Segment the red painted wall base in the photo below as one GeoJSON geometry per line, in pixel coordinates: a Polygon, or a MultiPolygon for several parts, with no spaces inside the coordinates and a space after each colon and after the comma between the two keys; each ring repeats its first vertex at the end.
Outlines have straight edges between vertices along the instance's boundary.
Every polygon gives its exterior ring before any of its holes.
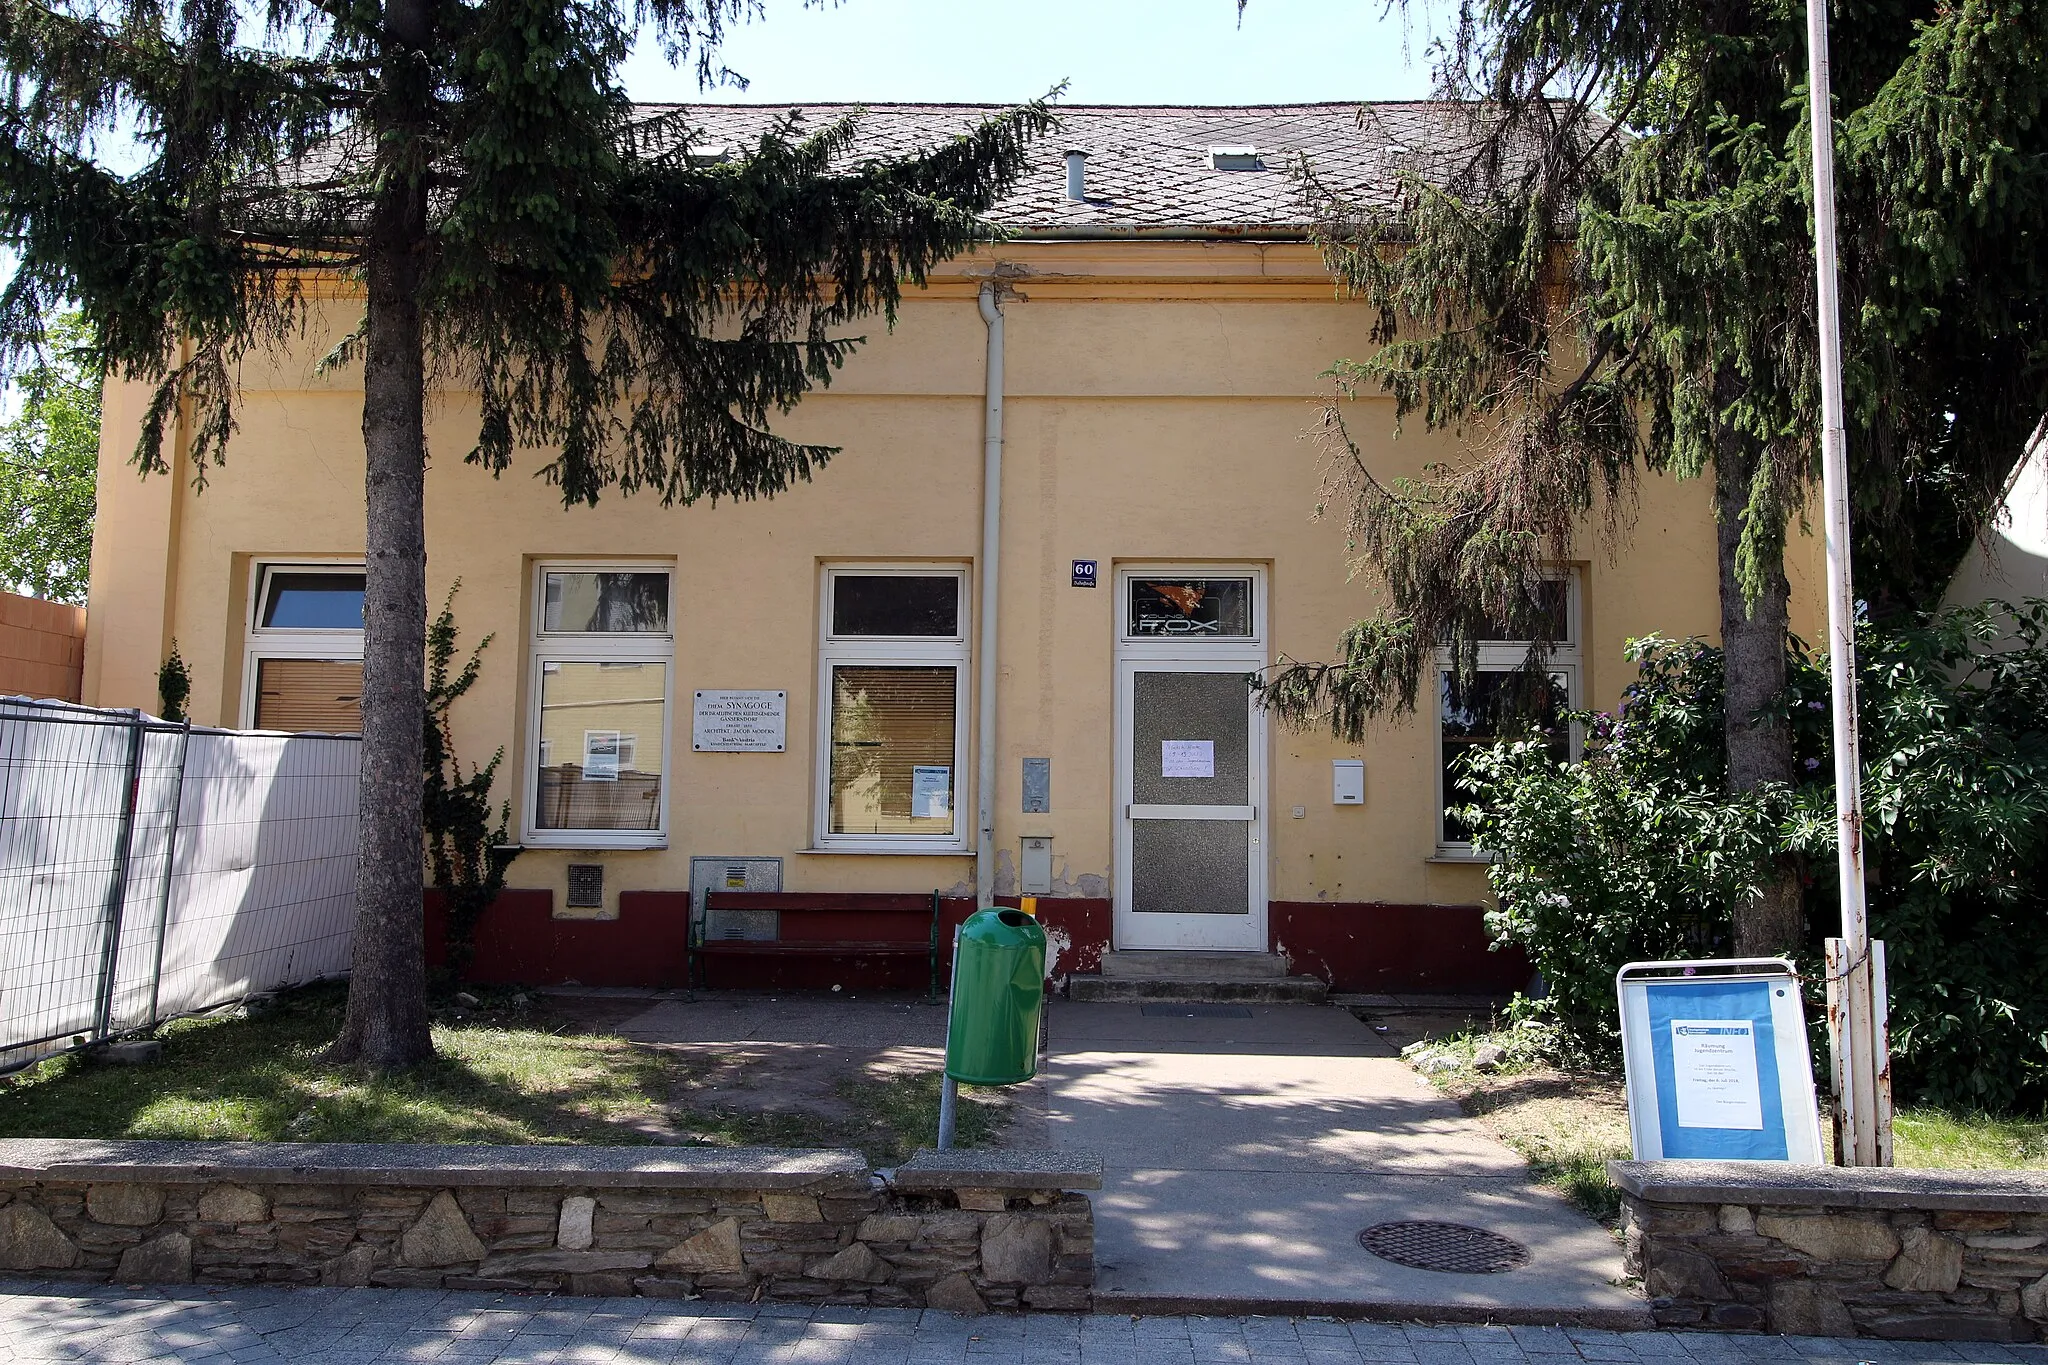
{"type": "Polygon", "coordinates": [[[1269,933],[1273,950],[1287,957],[1295,974],[1318,976],[1342,993],[1423,993],[1509,995],[1527,988],[1533,971],[1527,957],[1518,948],[1491,949],[1481,906],[1401,905],[1378,903],[1272,902],[1269,909],[1269,933]]]}
{"type": "MultiPolygon", "coordinates": [[[[1316,902],[1273,902],[1269,914],[1270,947],[1288,958],[1292,973],[1321,977],[1338,992],[1510,994],[1527,986],[1532,970],[1520,950],[1490,951],[1480,907],[1316,902]]],[[[619,917],[608,920],[557,919],[549,889],[506,890],[478,923],[475,952],[464,979],[480,983],[684,988],[689,907],[688,892],[622,892],[619,917]]],[[[925,990],[928,964],[918,958],[829,958],[720,956],[708,964],[712,989],[925,990]]],[[[1097,973],[1112,937],[1113,907],[1108,899],[1040,898],[1038,912],[1051,941],[1053,969],[1059,975],[1097,973]]],[[[438,968],[445,960],[445,917],[438,892],[424,893],[428,962],[438,968]]],[[[947,898],[941,905],[941,986],[945,981],[952,930],[974,909],[971,898],[947,898]]],[[[863,897],[850,893],[843,898],[854,912],[863,897]]],[[[1018,898],[1001,896],[998,903],[1015,906],[1018,898]]]]}

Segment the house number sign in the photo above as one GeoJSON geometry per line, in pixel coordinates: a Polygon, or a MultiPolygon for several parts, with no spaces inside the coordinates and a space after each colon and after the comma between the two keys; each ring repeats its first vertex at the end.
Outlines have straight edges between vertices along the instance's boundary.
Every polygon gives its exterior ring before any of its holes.
{"type": "Polygon", "coordinates": [[[772,690],[699,690],[694,693],[693,724],[693,750],[704,752],[782,752],[785,748],[786,692],[772,690]]]}

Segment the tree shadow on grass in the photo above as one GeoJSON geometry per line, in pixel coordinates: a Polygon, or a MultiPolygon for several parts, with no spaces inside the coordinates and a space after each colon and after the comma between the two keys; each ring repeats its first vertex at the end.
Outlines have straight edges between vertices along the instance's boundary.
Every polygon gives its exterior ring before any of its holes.
{"type": "Polygon", "coordinates": [[[162,1060],[140,1068],[101,1066],[75,1055],[51,1060],[0,1089],[0,1136],[340,1142],[643,1144],[662,1140],[667,1130],[663,1105],[671,1064],[659,1055],[614,1038],[562,1035],[527,1022],[488,1016],[436,1024],[437,1059],[388,1077],[320,1064],[319,1055],[339,1027],[344,989],[331,985],[297,992],[260,1017],[186,1020],[166,1026],[162,1060]]]}

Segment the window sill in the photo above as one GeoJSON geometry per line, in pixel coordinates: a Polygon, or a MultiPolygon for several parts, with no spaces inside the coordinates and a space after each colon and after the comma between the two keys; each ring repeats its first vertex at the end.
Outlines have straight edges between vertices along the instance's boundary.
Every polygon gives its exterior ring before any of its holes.
{"type": "Polygon", "coordinates": [[[795,850],[798,855],[913,856],[940,858],[961,858],[974,856],[973,849],[959,848],[908,847],[883,845],[837,845],[825,847],[808,847],[795,850]]]}
{"type": "Polygon", "coordinates": [[[1497,861],[1496,856],[1489,853],[1468,850],[1440,849],[1433,855],[1425,859],[1425,863],[1445,865],[1491,865],[1497,861]]]}
{"type": "Polygon", "coordinates": [[[597,841],[584,837],[551,838],[527,835],[519,844],[512,846],[524,851],[535,852],[565,852],[588,853],[646,851],[664,851],[670,847],[666,835],[637,840],[597,841]]]}

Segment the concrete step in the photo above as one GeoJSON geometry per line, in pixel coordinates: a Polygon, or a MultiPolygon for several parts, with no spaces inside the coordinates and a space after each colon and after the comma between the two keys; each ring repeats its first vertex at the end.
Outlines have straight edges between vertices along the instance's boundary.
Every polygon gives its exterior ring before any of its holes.
{"type": "Polygon", "coordinates": [[[1318,1004],[1326,1001],[1328,984],[1315,977],[1293,976],[1209,980],[1173,978],[1138,979],[1101,976],[1074,975],[1068,978],[1069,999],[1084,1002],[1142,1002],[1147,1001],[1205,1003],[1318,1004]]]}
{"type": "Polygon", "coordinates": [[[1215,951],[1139,950],[1104,953],[1100,974],[1107,978],[1150,981],[1165,980],[1240,981],[1286,978],[1287,962],[1277,954],[1215,951]]]}

